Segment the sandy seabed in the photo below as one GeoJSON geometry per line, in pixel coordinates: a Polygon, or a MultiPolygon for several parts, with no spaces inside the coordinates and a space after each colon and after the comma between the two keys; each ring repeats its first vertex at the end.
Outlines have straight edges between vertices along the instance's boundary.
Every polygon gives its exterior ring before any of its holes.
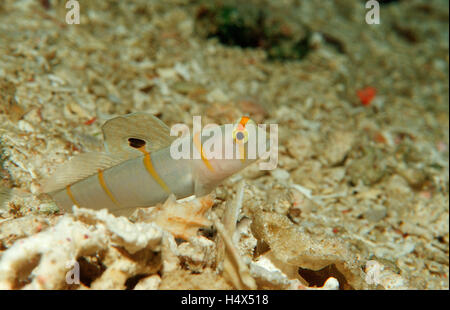
{"type": "Polygon", "coordinates": [[[6,0],[0,2],[0,137],[2,186],[14,188],[12,199],[0,214],[0,287],[9,289],[30,288],[55,289],[242,289],[305,289],[309,288],[350,289],[449,289],[449,105],[448,86],[449,80],[448,1],[381,1],[381,25],[366,25],[364,1],[254,1],[253,5],[271,9],[287,37],[309,29],[308,53],[299,60],[273,60],[265,49],[224,45],[218,38],[206,38],[199,17],[211,8],[201,1],[80,1],[81,17],[79,26],[65,23],[65,1],[6,0]],[[249,114],[257,123],[279,124],[278,168],[261,172],[255,164],[225,181],[212,195],[189,202],[168,201],[151,214],[141,209],[130,220],[99,211],[75,208],[73,213],[61,214],[49,198],[37,194],[40,182],[74,154],[103,150],[101,124],[112,117],[142,110],[157,116],[169,126],[180,122],[192,126],[192,115],[201,115],[203,123],[226,124],[249,114]],[[183,207],[200,208],[207,204],[211,210],[193,221],[194,227],[164,225],[167,216],[183,207]],[[81,284],[67,282],[68,262],[79,263],[81,284]],[[175,238],[180,230],[184,232],[185,241],[175,238]]]}

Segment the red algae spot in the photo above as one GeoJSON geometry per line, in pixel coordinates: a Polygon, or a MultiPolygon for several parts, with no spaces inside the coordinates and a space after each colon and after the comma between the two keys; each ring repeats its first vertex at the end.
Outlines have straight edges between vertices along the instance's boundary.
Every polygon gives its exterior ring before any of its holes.
{"type": "Polygon", "coordinates": [[[372,87],[369,86],[357,91],[357,96],[358,96],[360,100],[362,105],[367,106],[369,106],[376,95],[376,89],[373,87],[372,87]]]}
{"type": "Polygon", "coordinates": [[[419,196],[424,198],[427,199],[431,199],[432,197],[432,193],[429,191],[421,191],[419,194],[419,196]]]}
{"type": "Polygon", "coordinates": [[[381,143],[386,144],[387,142],[387,141],[383,134],[379,132],[377,132],[374,136],[374,141],[378,143],[381,143]]]}
{"type": "Polygon", "coordinates": [[[96,120],[98,118],[94,117],[90,119],[83,123],[86,125],[90,125],[93,124],[96,120]]]}

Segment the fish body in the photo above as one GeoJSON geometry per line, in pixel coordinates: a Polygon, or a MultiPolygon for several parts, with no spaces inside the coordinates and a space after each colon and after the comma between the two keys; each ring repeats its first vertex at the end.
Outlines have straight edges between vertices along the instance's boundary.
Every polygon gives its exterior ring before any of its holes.
{"type": "MultiPolygon", "coordinates": [[[[230,137],[226,126],[217,126],[215,136],[209,137],[194,133],[178,139],[178,145],[188,146],[190,156],[186,158],[177,158],[173,155],[175,139],[169,135],[169,129],[154,116],[143,113],[135,113],[109,120],[102,128],[108,153],[88,153],[79,155],[61,166],[54,175],[43,182],[42,192],[49,194],[60,208],[69,211],[73,205],[95,209],[107,208],[112,214],[125,215],[130,214],[135,208],[152,206],[165,200],[173,193],[178,200],[192,195],[201,196],[208,194],[225,179],[258,159],[249,157],[249,145],[245,143],[236,143],[243,135],[239,134],[230,137]],[[227,145],[241,155],[226,159],[225,152],[227,145]],[[207,157],[204,147],[213,145],[217,158],[207,157]],[[197,157],[192,155],[197,151],[197,157]]],[[[239,130],[243,131],[249,119],[244,117],[239,130]]]]}
{"type": "Polygon", "coordinates": [[[124,211],[138,207],[145,207],[154,205],[166,199],[171,192],[177,197],[182,198],[194,195],[193,167],[191,162],[185,159],[175,160],[169,156],[169,147],[150,154],[150,159],[155,173],[158,177],[149,172],[145,163],[146,155],[125,161],[70,185],[63,189],[51,194],[58,206],[69,211],[73,205],[96,209],[107,208],[112,212],[117,211],[124,211]],[[164,182],[163,186],[157,181],[157,177],[164,182]]]}

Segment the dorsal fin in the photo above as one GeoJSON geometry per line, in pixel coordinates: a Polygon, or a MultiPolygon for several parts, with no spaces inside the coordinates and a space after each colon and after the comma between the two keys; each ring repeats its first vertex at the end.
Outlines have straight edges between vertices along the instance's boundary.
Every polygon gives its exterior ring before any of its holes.
{"type": "Polygon", "coordinates": [[[130,158],[136,157],[142,155],[140,148],[144,147],[147,152],[152,152],[167,146],[177,137],[170,137],[170,131],[169,127],[156,117],[150,114],[142,112],[139,112],[116,117],[105,122],[102,128],[106,151],[112,154],[121,154],[130,158]]]}
{"type": "Polygon", "coordinates": [[[100,170],[105,170],[122,162],[128,158],[116,155],[112,155],[100,152],[93,152],[89,153],[85,153],[74,156],[68,161],[57,168],[53,175],[43,181],[40,190],[43,193],[49,193],[60,190],[76,182],[95,174],[100,170]]]}

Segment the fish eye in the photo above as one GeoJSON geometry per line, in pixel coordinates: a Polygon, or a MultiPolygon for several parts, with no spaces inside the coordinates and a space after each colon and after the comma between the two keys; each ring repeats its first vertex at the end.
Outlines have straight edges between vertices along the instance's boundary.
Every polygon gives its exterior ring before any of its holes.
{"type": "Polygon", "coordinates": [[[247,142],[248,140],[248,133],[244,126],[243,128],[239,126],[235,128],[233,132],[233,138],[237,143],[242,144],[247,142]]]}
{"type": "Polygon", "coordinates": [[[141,139],[135,138],[130,138],[129,137],[128,142],[131,147],[139,149],[140,148],[144,146],[145,146],[146,143],[147,142],[141,139]]]}
{"type": "Polygon", "coordinates": [[[245,144],[248,140],[248,132],[246,128],[246,124],[256,125],[249,117],[245,116],[241,118],[237,122],[236,126],[233,131],[233,138],[237,143],[241,144],[245,144]]]}

